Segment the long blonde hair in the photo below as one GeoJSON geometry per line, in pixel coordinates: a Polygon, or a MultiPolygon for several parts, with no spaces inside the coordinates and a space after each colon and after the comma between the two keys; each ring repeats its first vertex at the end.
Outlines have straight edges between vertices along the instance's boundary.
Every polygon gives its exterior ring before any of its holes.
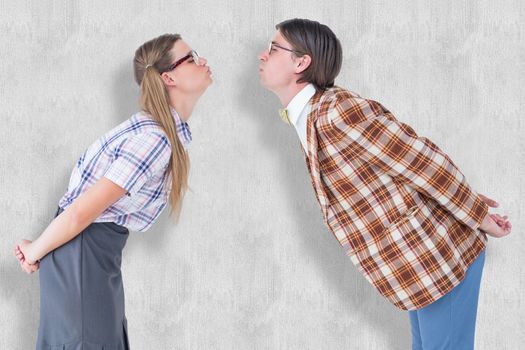
{"type": "Polygon", "coordinates": [[[134,73],[136,82],[140,85],[140,107],[161,125],[172,146],[172,152],[167,174],[172,176],[172,187],[169,199],[171,206],[170,214],[175,214],[175,220],[179,218],[183,198],[188,186],[189,158],[176,132],[176,126],[171,113],[168,93],[159,73],[166,71],[171,64],[173,59],[170,51],[177,40],[182,38],[177,34],[165,34],[146,42],[136,50],[134,60],[134,73]]]}

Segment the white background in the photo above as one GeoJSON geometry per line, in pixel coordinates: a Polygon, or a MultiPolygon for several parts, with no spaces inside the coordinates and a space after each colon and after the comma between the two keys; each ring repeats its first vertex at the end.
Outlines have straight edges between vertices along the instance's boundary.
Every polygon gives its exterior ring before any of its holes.
{"type": "Polygon", "coordinates": [[[522,231],[525,162],[523,110],[524,106],[524,4],[519,1],[289,1],[248,2],[238,1],[100,1],[95,3],[63,1],[0,2],[0,210],[2,222],[0,248],[0,349],[33,349],[36,338],[39,313],[38,273],[29,277],[21,272],[11,251],[19,238],[35,239],[50,222],[77,158],[89,144],[137,110],[138,89],[133,80],[132,61],[135,49],[145,41],[167,32],[181,33],[190,46],[207,58],[216,79],[199,103],[190,120],[194,140],[190,147],[192,191],[186,197],[180,223],[174,226],[166,212],[148,233],[132,233],[124,251],[123,270],[131,345],[133,349],[407,349],[411,346],[408,315],[387,303],[357,271],[322,221],[295,131],[279,121],[277,97],[259,87],[257,56],[274,34],[276,22],[295,17],[310,18],[330,26],[343,43],[344,63],[337,84],[381,102],[395,115],[447,152],[477,191],[499,200],[515,226],[511,237],[490,241],[482,280],[477,329],[476,349],[520,349],[525,341],[525,271],[522,267],[525,242],[522,231]]]}

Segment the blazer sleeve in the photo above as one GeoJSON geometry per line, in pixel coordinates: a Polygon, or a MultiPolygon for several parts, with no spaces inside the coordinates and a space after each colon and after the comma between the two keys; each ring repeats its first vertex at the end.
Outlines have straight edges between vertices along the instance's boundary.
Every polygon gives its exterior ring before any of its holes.
{"type": "Polygon", "coordinates": [[[338,152],[354,156],[378,168],[389,175],[398,179],[425,195],[434,199],[444,207],[458,220],[474,230],[478,229],[488,211],[488,207],[479,196],[468,184],[465,177],[448,156],[436,145],[427,138],[419,137],[413,129],[408,125],[398,121],[390,112],[377,102],[364,99],[345,99],[332,104],[328,111],[327,116],[329,127],[330,144],[334,146],[338,152]]]}

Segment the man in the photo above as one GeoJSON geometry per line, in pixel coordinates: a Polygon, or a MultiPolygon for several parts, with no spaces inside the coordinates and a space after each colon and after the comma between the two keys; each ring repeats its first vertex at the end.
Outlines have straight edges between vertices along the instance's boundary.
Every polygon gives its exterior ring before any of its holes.
{"type": "Polygon", "coordinates": [[[382,104],[333,85],[342,65],[342,49],[339,41],[328,27],[317,22],[304,19],[291,19],[278,24],[276,32],[268,48],[260,54],[260,79],[263,86],[276,94],[286,109],[280,111],[283,120],[294,127],[298,133],[313,186],[326,223],[359,270],[378,291],[398,308],[409,311],[411,321],[413,349],[473,349],[478,294],[487,239],[486,234],[499,238],[510,233],[511,225],[506,216],[488,213],[488,206],[497,207],[497,203],[473,191],[460,171],[448,156],[427,138],[419,137],[410,126],[400,122],[382,104]]]}

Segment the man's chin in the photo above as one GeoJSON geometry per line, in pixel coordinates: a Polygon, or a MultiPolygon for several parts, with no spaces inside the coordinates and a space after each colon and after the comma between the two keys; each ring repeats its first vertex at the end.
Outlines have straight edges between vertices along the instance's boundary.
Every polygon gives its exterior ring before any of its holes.
{"type": "Polygon", "coordinates": [[[262,76],[259,76],[259,82],[262,87],[268,90],[271,90],[266,83],[262,76]]]}

